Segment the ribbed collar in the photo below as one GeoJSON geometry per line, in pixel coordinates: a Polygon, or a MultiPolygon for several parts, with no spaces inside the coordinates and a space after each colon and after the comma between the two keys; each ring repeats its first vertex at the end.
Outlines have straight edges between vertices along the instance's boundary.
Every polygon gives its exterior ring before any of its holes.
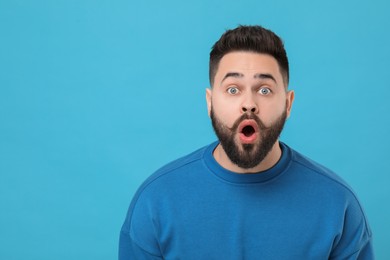
{"type": "Polygon", "coordinates": [[[292,151],[288,146],[279,141],[282,152],[281,158],[279,160],[274,166],[267,170],[261,172],[255,173],[245,174],[233,172],[226,169],[221,166],[215,159],[213,155],[213,152],[219,143],[218,141],[209,145],[205,150],[203,157],[204,161],[210,170],[218,177],[226,181],[233,183],[239,183],[243,184],[250,183],[263,183],[275,178],[284,172],[288,168],[291,161],[291,157],[292,151]]]}

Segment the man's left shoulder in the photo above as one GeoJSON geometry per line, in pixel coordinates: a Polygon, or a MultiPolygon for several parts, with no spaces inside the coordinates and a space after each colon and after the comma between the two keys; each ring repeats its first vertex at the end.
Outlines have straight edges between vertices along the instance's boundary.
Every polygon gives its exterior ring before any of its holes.
{"type": "Polygon", "coordinates": [[[339,175],[329,168],[290,148],[292,152],[292,166],[295,171],[299,172],[299,174],[303,175],[314,182],[318,185],[322,186],[323,185],[328,188],[334,188],[344,192],[355,197],[356,196],[353,190],[347,182],[339,175]]]}

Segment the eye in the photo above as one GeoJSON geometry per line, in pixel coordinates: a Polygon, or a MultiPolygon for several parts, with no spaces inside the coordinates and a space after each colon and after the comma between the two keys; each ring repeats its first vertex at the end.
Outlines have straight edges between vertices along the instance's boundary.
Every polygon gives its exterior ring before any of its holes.
{"type": "Polygon", "coordinates": [[[266,87],[261,87],[263,88],[260,88],[258,92],[262,95],[267,95],[271,93],[271,90],[270,89],[266,87]]]}
{"type": "Polygon", "coordinates": [[[237,87],[229,87],[227,90],[228,93],[232,95],[234,95],[238,93],[239,91],[237,87]]]}

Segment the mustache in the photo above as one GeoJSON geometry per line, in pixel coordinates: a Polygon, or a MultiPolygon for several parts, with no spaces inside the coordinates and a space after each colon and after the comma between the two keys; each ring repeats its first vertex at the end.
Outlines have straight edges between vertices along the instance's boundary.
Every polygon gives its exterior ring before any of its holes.
{"type": "Polygon", "coordinates": [[[252,113],[245,113],[237,119],[234,123],[232,127],[228,127],[229,130],[233,132],[236,132],[241,122],[245,120],[254,120],[258,126],[260,130],[266,130],[270,127],[266,127],[262,120],[258,117],[252,113]]]}

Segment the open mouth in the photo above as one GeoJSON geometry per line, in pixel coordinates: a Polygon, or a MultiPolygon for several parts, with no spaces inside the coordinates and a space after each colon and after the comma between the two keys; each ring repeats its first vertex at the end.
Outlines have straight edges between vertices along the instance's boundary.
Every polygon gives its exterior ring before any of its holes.
{"type": "Polygon", "coordinates": [[[242,130],[242,133],[247,137],[248,137],[252,136],[255,132],[255,129],[252,127],[254,126],[249,125],[245,126],[242,130]]]}
{"type": "Polygon", "coordinates": [[[258,137],[258,127],[255,121],[253,120],[244,120],[239,126],[239,132],[238,130],[239,136],[239,137],[242,143],[252,143],[256,141],[258,137]]]}

